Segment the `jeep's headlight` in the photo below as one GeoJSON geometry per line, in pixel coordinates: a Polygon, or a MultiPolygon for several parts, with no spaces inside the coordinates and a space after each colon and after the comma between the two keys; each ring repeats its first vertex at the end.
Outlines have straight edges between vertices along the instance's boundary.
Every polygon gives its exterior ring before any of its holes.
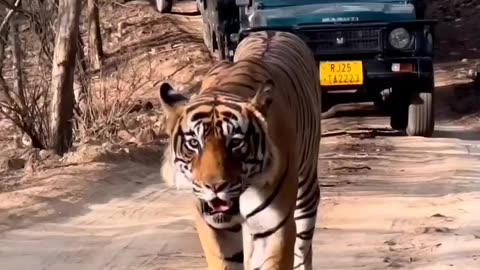
{"type": "Polygon", "coordinates": [[[411,38],[411,36],[408,31],[404,28],[397,28],[393,30],[392,30],[389,35],[389,42],[392,47],[396,49],[403,49],[407,48],[410,44],[411,38]]]}

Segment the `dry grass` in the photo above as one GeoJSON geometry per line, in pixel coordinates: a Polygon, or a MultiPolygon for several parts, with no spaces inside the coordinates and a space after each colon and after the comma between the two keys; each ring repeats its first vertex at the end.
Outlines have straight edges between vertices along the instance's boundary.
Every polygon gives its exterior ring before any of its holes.
{"type": "MultiPolygon", "coordinates": [[[[112,51],[106,65],[99,70],[91,70],[86,66],[83,58],[77,57],[75,89],[76,103],[74,125],[74,139],[78,142],[93,140],[97,140],[113,142],[118,140],[117,132],[126,129],[124,122],[130,112],[139,110],[139,99],[142,95],[141,90],[149,89],[157,82],[151,57],[149,50],[130,46],[115,46],[111,48],[107,37],[106,52],[112,51]]],[[[1,61],[0,70],[0,84],[7,94],[6,98],[0,100],[0,114],[14,123],[17,127],[18,133],[25,134],[34,148],[46,149],[49,143],[49,126],[48,119],[50,96],[49,92],[53,51],[54,27],[56,7],[51,0],[42,4],[38,1],[29,2],[19,19],[20,37],[20,44],[22,55],[21,76],[25,83],[19,95],[12,85],[15,80],[10,42],[6,39],[5,61],[1,61]]],[[[82,50],[79,56],[83,54],[83,42],[79,41],[79,45],[82,50]]],[[[106,31],[109,36],[114,36],[119,34],[106,31]]],[[[81,25],[81,29],[85,31],[85,27],[81,25]]],[[[117,29],[120,33],[123,29],[117,29]]],[[[83,35],[82,40],[87,39],[83,35]]]]}
{"type": "Polygon", "coordinates": [[[75,129],[75,137],[77,141],[95,140],[115,142],[118,139],[117,134],[120,130],[125,130],[126,126],[125,122],[128,114],[145,109],[152,109],[147,106],[142,106],[141,102],[135,99],[136,94],[145,87],[151,84],[153,80],[151,62],[146,58],[142,65],[132,65],[131,61],[126,60],[118,64],[116,72],[104,74],[101,69],[96,78],[89,78],[87,94],[83,97],[79,97],[80,103],[80,113],[76,114],[75,129]]]}
{"type": "Polygon", "coordinates": [[[20,52],[17,58],[20,64],[14,66],[14,55],[13,46],[14,36],[12,29],[3,33],[1,40],[3,47],[0,53],[0,81],[3,95],[0,99],[0,113],[6,118],[13,122],[21,132],[27,134],[33,146],[39,148],[45,148],[49,140],[48,123],[48,112],[51,65],[53,46],[53,25],[56,15],[56,9],[53,1],[46,1],[42,4],[38,1],[30,1],[22,6],[22,11],[13,16],[11,20],[18,27],[18,36],[17,47],[20,52]]]}

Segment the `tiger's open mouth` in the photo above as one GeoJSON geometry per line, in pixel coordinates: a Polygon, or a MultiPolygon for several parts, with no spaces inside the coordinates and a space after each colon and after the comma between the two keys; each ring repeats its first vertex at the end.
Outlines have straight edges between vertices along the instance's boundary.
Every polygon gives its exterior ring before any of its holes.
{"type": "Polygon", "coordinates": [[[202,200],[202,210],[204,214],[211,215],[216,215],[220,214],[229,215],[235,215],[239,213],[239,198],[236,198],[230,201],[225,201],[221,199],[217,198],[207,202],[202,200]]]}

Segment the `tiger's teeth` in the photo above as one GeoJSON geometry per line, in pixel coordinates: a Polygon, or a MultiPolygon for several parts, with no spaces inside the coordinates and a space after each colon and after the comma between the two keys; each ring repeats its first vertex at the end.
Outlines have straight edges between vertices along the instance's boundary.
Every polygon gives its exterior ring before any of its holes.
{"type": "Polygon", "coordinates": [[[209,201],[207,203],[210,208],[213,209],[214,209],[214,208],[213,204],[209,201]]]}

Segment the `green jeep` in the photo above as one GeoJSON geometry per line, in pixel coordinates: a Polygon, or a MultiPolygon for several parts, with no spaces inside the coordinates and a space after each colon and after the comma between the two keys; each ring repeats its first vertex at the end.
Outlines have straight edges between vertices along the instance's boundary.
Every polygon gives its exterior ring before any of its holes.
{"type": "Polygon", "coordinates": [[[423,1],[390,0],[208,0],[197,0],[198,8],[202,15],[204,40],[207,47],[221,59],[232,59],[237,44],[252,31],[269,30],[279,30],[293,32],[303,39],[310,47],[319,65],[320,76],[319,80],[324,98],[323,111],[334,105],[334,95],[341,95],[351,101],[373,101],[390,115],[390,124],[393,129],[404,130],[411,136],[431,136],[434,129],[434,108],[433,31],[434,21],[424,19],[425,6],[423,1]]]}

